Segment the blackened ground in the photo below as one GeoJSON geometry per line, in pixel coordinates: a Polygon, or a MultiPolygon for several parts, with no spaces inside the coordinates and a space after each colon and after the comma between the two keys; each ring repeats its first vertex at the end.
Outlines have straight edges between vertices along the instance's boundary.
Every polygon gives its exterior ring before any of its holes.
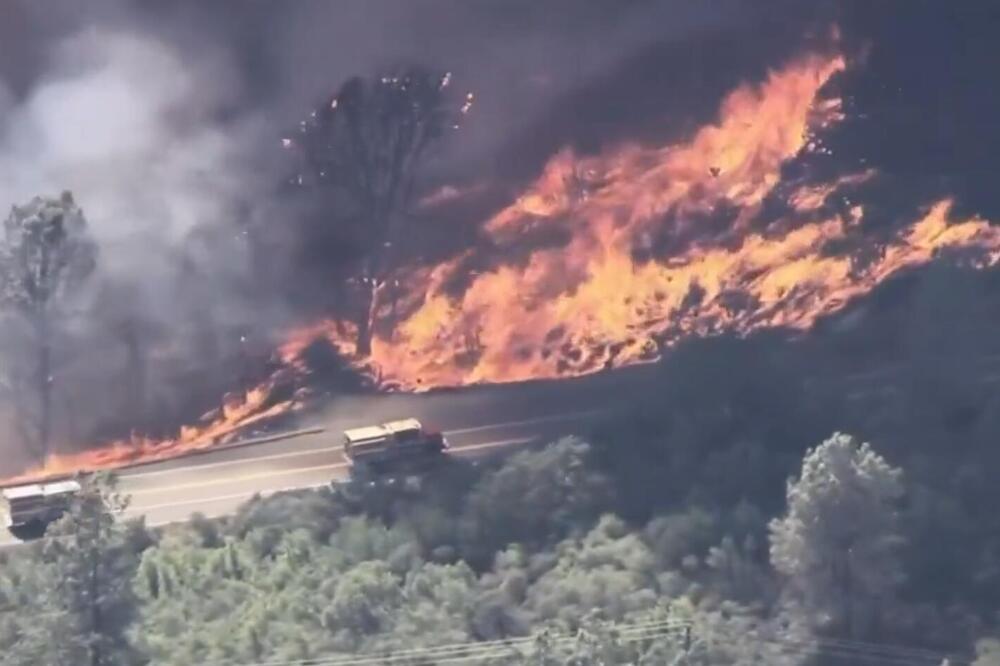
{"type": "MultiPolygon", "coordinates": [[[[944,195],[955,195],[961,211],[978,212],[988,218],[1000,219],[1000,201],[995,184],[998,173],[996,147],[1000,132],[995,121],[1000,115],[1000,88],[992,84],[1000,52],[996,36],[1000,23],[1000,4],[989,2],[953,3],[918,0],[906,3],[906,11],[900,11],[890,3],[875,3],[853,0],[840,4],[845,39],[855,51],[866,51],[865,57],[847,74],[842,88],[848,105],[848,119],[828,142],[838,160],[851,164],[864,160],[894,182],[881,211],[886,219],[911,216],[912,208],[944,195]]],[[[880,211],[868,207],[866,216],[880,211]]]]}

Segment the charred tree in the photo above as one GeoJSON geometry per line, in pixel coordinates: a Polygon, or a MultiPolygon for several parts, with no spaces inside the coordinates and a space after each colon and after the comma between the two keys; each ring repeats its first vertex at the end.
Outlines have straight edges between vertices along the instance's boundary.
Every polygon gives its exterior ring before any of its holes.
{"type": "MultiPolygon", "coordinates": [[[[147,396],[149,384],[149,349],[159,342],[160,329],[146,313],[143,302],[143,295],[134,283],[111,280],[103,280],[95,297],[92,312],[101,325],[100,332],[102,339],[113,342],[120,347],[121,362],[115,415],[132,426],[138,425],[144,428],[148,421],[147,396]]],[[[115,427],[120,428],[126,424],[115,421],[115,427]]]]}
{"type": "Polygon", "coordinates": [[[29,383],[36,403],[36,409],[30,418],[22,408],[21,418],[30,422],[22,431],[29,440],[25,443],[41,460],[47,455],[51,436],[53,395],[53,350],[55,326],[60,316],[59,304],[91,274],[96,264],[97,247],[88,234],[85,217],[69,192],[65,192],[59,197],[36,197],[24,206],[14,206],[4,225],[3,236],[0,240],[0,307],[24,319],[32,335],[34,367],[29,383]]]}
{"type": "Polygon", "coordinates": [[[344,84],[336,94],[301,123],[297,137],[284,140],[285,146],[297,150],[299,162],[291,183],[299,188],[319,189],[329,193],[333,207],[347,211],[330,216],[351,226],[361,250],[361,261],[354,280],[360,295],[357,307],[357,352],[360,357],[370,354],[374,323],[391,273],[398,265],[402,236],[420,167],[430,151],[459,121],[471,105],[471,95],[467,95],[461,104],[452,103],[449,88],[450,74],[438,75],[417,66],[396,70],[368,80],[356,76],[344,84]]]}
{"type": "Polygon", "coordinates": [[[121,323],[117,332],[126,352],[126,385],[128,393],[130,412],[142,421],[146,414],[146,397],[147,375],[146,359],[139,331],[139,324],[134,320],[126,320],[121,323]]]}

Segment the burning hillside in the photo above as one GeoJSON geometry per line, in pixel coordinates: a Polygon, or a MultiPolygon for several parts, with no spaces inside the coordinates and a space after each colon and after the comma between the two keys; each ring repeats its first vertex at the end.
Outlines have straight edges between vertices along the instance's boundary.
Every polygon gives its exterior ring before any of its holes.
{"type": "MultiPolygon", "coordinates": [[[[312,343],[325,340],[386,389],[423,390],[437,387],[575,376],[660,358],[663,350],[685,337],[779,326],[802,330],[900,271],[931,261],[942,249],[974,249],[980,265],[1000,262],[1000,231],[982,219],[951,220],[952,202],[943,199],[876,240],[867,230],[862,188],[878,184],[879,173],[863,167],[817,182],[810,167],[814,160],[835,159],[823,141],[826,133],[845,119],[844,105],[827,84],[847,66],[841,55],[814,53],[797,58],[758,81],[743,84],[724,97],[716,117],[683,140],[667,145],[622,144],[585,157],[566,149],[552,156],[538,177],[519,197],[482,224],[483,243],[438,266],[402,269],[392,278],[396,293],[378,302],[370,357],[356,358],[355,325],[340,317],[323,320],[290,332],[276,353],[282,368],[271,378],[173,438],[158,441],[137,437],[71,456],[53,458],[30,476],[171,457],[233,439],[240,431],[302,407],[311,369],[304,354],[312,343]]],[[[448,200],[462,197],[461,191],[448,189],[448,200]]]]}
{"type": "Polygon", "coordinates": [[[47,477],[70,475],[80,470],[113,469],[141,462],[150,462],[168,459],[232,442],[251,428],[262,427],[278,418],[298,411],[303,407],[307,392],[298,385],[300,378],[288,369],[280,369],[264,382],[245,392],[225,396],[220,407],[204,415],[196,424],[181,427],[176,436],[159,439],[136,434],[93,448],[73,453],[50,455],[42,466],[30,470],[6,482],[17,482],[47,477]]]}
{"type": "MultiPolygon", "coordinates": [[[[414,288],[383,310],[367,366],[383,384],[410,390],[479,383],[573,376],[658,358],[663,348],[686,336],[781,326],[803,329],[902,269],[927,262],[941,249],[972,246],[986,249],[984,263],[1000,260],[1000,232],[983,220],[949,221],[950,202],[942,200],[872,253],[874,242],[861,238],[866,206],[850,199],[851,188],[877,177],[870,169],[818,184],[784,178],[782,169],[795,160],[828,153],[822,134],[844,118],[841,100],[821,94],[826,83],[846,66],[842,56],[807,55],[770,74],[764,83],[742,85],[723,100],[717,120],[701,128],[688,142],[665,146],[623,145],[595,157],[579,157],[567,150],[553,157],[533,185],[483,226],[492,253],[476,249],[439,266],[404,276],[400,282],[414,288]],[[782,214],[765,220],[765,203],[776,203],[782,214]]],[[[329,323],[306,327],[291,337],[284,356],[289,362],[307,341],[323,336],[347,355],[354,354],[343,324],[329,323]]]]}

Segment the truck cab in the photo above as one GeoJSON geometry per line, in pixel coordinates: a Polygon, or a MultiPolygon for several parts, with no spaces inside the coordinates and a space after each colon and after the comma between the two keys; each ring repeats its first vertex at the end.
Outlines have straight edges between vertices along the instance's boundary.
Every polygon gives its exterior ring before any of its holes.
{"type": "Polygon", "coordinates": [[[4,488],[0,491],[3,506],[5,526],[16,535],[21,531],[42,530],[49,524],[57,520],[68,510],[71,500],[81,489],[80,484],[72,479],[58,482],[40,483],[4,488]]]}
{"type": "Polygon", "coordinates": [[[424,459],[444,452],[448,447],[446,439],[441,432],[426,429],[417,419],[411,418],[384,423],[379,425],[352,429],[344,431],[344,455],[354,465],[365,465],[374,469],[383,468],[404,460],[424,459]]]}

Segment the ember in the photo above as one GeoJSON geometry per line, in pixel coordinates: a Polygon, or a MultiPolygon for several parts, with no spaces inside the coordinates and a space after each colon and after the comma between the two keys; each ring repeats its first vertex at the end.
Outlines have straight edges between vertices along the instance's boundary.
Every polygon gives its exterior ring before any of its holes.
{"type": "Polygon", "coordinates": [[[156,439],[136,434],[128,438],[111,442],[95,448],[68,454],[54,454],[48,457],[45,464],[3,482],[11,483],[72,474],[78,471],[119,468],[137,463],[169,459],[233,441],[252,426],[261,426],[277,417],[302,409],[305,390],[292,391],[296,378],[294,373],[282,368],[266,381],[241,395],[229,395],[224,398],[222,406],[204,417],[200,423],[182,427],[175,437],[156,439]]]}
{"type": "MultiPolygon", "coordinates": [[[[568,149],[553,155],[531,187],[482,225],[491,256],[475,248],[437,266],[409,268],[392,277],[406,292],[376,311],[371,356],[356,357],[356,325],[335,317],[290,331],[276,353],[282,367],[273,377],[245,394],[227,399],[219,412],[170,438],[158,441],[139,436],[75,454],[53,457],[23,478],[172,457],[229,441],[246,428],[302,408],[310,370],[303,356],[312,343],[323,339],[384,387],[418,391],[437,387],[575,376],[658,359],[664,350],[685,337],[783,326],[802,330],[901,271],[931,261],[941,249],[978,248],[980,264],[1000,263],[1000,231],[982,219],[951,220],[952,201],[940,200],[900,229],[863,263],[845,249],[864,232],[865,206],[851,190],[879,179],[874,169],[850,173],[822,183],[787,178],[782,169],[792,161],[831,153],[822,136],[845,118],[841,99],[825,95],[826,84],[847,65],[838,54],[809,54],[771,72],[763,82],[739,86],[722,101],[717,118],[680,143],[658,146],[623,144],[595,156],[580,156],[568,149]],[[761,220],[764,203],[779,200],[780,215],[761,220]],[[562,242],[526,243],[537,236],[562,242]]],[[[462,194],[447,186],[422,200],[429,207],[462,194]]]]}
{"type": "MultiPolygon", "coordinates": [[[[871,169],[818,185],[783,183],[781,169],[788,161],[809,153],[827,153],[820,134],[844,119],[841,100],[821,96],[824,85],[846,66],[842,56],[808,55],[772,73],[761,85],[742,85],[723,100],[717,121],[702,128],[686,143],[657,147],[624,145],[596,157],[578,157],[567,149],[552,158],[531,188],[483,225],[491,243],[503,249],[544,228],[564,231],[570,239],[564,246],[537,248],[520,265],[502,264],[476,274],[469,266],[475,250],[442,265],[405,276],[399,281],[413,286],[410,301],[417,303],[401,321],[379,326],[370,357],[357,362],[389,384],[414,391],[444,386],[571,376],[657,359],[661,349],[686,336],[784,326],[803,329],[901,270],[930,261],[938,249],[977,246],[986,250],[986,263],[1000,261],[1000,232],[981,219],[949,222],[950,201],[941,201],[897,234],[877,260],[860,268],[850,254],[829,254],[831,243],[858,233],[866,208],[845,198],[841,190],[877,177],[871,169]],[[778,185],[785,185],[787,214],[761,230],[756,222],[765,198],[779,194],[778,185]],[[654,238],[665,239],[680,251],[655,253],[654,238]],[[838,196],[842,212],[826,214],[823,203],[838,196]],[[723,229],[708,226],[724,211],[723,229]],[[451,288],[456,281],[469,285],[457,296],[451,288]]],[[[332,321],[303,328],[289,336],[291,350],[314,338],[325,338],[347,355],[354,355],[352,339],[332,321]]]]}

